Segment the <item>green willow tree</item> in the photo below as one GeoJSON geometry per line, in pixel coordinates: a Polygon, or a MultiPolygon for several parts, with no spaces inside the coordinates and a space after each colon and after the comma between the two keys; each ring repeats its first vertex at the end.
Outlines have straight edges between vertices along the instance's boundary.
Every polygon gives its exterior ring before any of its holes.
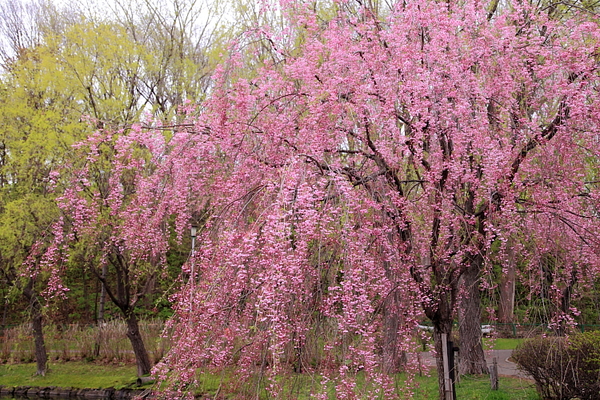
{"type": "MultiPolygon", "coordinates": [[[[155,117],[168,133],[170,125],[175,124],[176,111],[186,100],[199,101],[210,86],[210,73],[219,56],[219,43],[225,31],[219,23],[203,29],[203,16],[194,14],[197,1],[166,3],[159,7],[144,1],[128,3],[134,9],[145,8],[143,13],[115,13],[100,16],[83,9],[61,9],[51,2],[1,2],[0,34],[3,38],[0,112],[3,117],[0,123],[0,239],[3,281],[11,286],[12,299],[17,293],[28,295],[35,324],[34,332],[39,350],[38,373],[44,374],[46,361],[41,325],[44,300],[40,296],[50,278],[38,257],[54,234],[49,227],[62,217],[54,201],[65,190],[61,182],[70,180],[72,171],[65,166],[84,167],[88,161],[85,157],[77,158],[73,145],[94,132],[114,132],[117,137],[133,123],[149,115],[149,122],[155,117]]],[[[108,264],[101,264],[94,253],[94,246],[103,246],[86,237],[76,237],[74,245],[78,250],[64,267],[72,278],[69,286],[85,291],[91,275],[128,321],[136,318],[137,308],[146,293],[164,289],[157,284],[157,269],[145,269],[148,279],[142,279],[139,287],[124,284],[122,277],[127,275],[132,261],[116,250],[108,264]]],[[[140,350],[136,352],[140,374],[148,374],[151,365],[136,323],[131,324],[128,335],[140,350]]],[[[101,191],[112,175],[110,168],[111,149],[102,154],[105,169],[97,168],[91,183],[101,191]]],[[[103,233],[109,236],[116,223],[108,214],[103,233]]]]}
{"type": "Polygon", "coordinates": [[[0,98],[0,251],[1,262],[0,267],[6,282],[10,282],[12,289],[22,293],[28,302],[33,325],[33,332],[36,345],[37,373],[44,376],[46,360],[42,332],[42,302],[39,296],[50,276],[39,263],[39,255],[46,243],[53,238],[49,228],[59,215],[55,202],[57,182],[53,182],[52,168],[71,158],[71,145],[85,136],[87,129],[86,124],[80,122],[73,106],[76,99],[67,79],[56,79],[46,72],[52,68],[53,55],[47,48],[37,47],[22,50],[18,59],[11,63],[9,71],[2,76],[0,98]]]}
{"type": "MultiPolygon", "coordinates": [[[[115,141],[134,121],[147,120],[150,125],[161,126],[167,136],[175,123],[177,109],[188,101],[199,102],[210,87],[210,77],[229,32],[218,19],[223,7],[211,8],[207,20],[202,12],[208,3],[176,0],[159,4],[147,1],[119,2],[112,13],[100,15],[85,9],[61,9],[50,2],[2,2],[1,32],[5,43],[1,53],[4,71],[1,112],[6,116],[1,134],[4,139],[1,177],[3,193],[0,221],[4,221],[6,236],[2,254],[3,270],[18,292],[32,293],[32,310],[41,315],[42,305],[39,295],[49,276],[34,274],[36,281],[20,283],[26,270],[35,264],[40,274],[45,269],[37,257],[45,242],[55,234],[48,229],[53,222],[66,217],[56,208],[55,199],[63,193],[62,180],[69,181],[73,170],[86,167],[88,160],[73,145],[94,132],[115,134],[115,141]],[[29,222],[18,240],[10,225],[16,219],[29,222]],[[17,211],[28,214],[21,217],[13,215],[17,211]],[[29,205],[11,207],[11,202],[29,205]],[[29,211],[44,210],[43,216],[29,211]],[[60,176],[50,171],[60,171],[60,176]]],[[[110,299],[128,323],[128,336],[134,348],[140,375],[149,373],[151,364],[137,325],[139,308],[149,293],[163,290],[155,264],[144,265],[141,279],[130,279],[132,268],[140,269],[137,261],[114,245],[107,260],[100,260],[95,251],[108,245],[119,221],[106,210],[106,218],[99,235],[73,238],[75,252],[64,266],[73,281],[64,283],[88,294],[89,276],[95,278],[102,290],[99,309],[104,310],[104,299],[110,299]]],[[[113,175],[111,160],[115,153],[114,143],[105,148],[94,168],[90,184],[99,190],[101,203],[106,200],[104,188],[113,175]]],[[[40,317],[36,336],[41,348],[43,343],[40,317]]],[[[40,350],[40,364],[46,364],[40,350]]]]}

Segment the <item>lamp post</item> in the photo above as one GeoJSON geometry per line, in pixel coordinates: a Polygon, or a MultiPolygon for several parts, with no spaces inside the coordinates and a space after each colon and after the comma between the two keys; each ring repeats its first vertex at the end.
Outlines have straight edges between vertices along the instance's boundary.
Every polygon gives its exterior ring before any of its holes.
{"type": "Polygon", "coordinates": [[[191,239],[191,278],[194,282],[195,280],[194,276],[195,256],[195,242],[197,234],[197,231],[198,227],[194,224],[192,224],[190,229],[191,239]]]}
{"type": "Polygon", "coordinates": [[[193,223],[190,228],[191,244],[191,256],[190,254],[191,262],[191,270],[190,279],[191,283],[190,294],[190,309],[193,313],[193,299],[195,283],[195,242],[197,234],[197,226],[193,223]]]}

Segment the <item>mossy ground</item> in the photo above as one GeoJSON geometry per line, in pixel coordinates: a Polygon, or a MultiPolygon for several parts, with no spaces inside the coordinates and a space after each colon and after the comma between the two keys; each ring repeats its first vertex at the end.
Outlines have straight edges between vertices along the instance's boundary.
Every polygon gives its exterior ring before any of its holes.
{"type": "MultiPolygon", "coordinates": [[[[0,365],[0,386],[50,386],[84,388],[133,387],[137,381],[135,365],[116,365],[87,362],[71,361],[72,362],[51,363],[49,372],[46,377],[33,376],[36,368],[34,363],[0,365]]],[[[501,377],[498,391],[491,391],[489,377],[485,376],[463,376],[456,388],[457,398],[464,400],[539,400],[532,382],[514,377],[501,377]]],[[[230,371],[221,375],[206,373],[199,374],[199,392],[206,395],[216,396],[221,399],[234,399],[243,398],[253,393],[255,398],[257,384],[245,386],[232,377],[236,376],[230,371]]],[[[311,391],[318,390],[318,384],[307,375],[298,375],[294,377],[288,377],[284,395],[289,395],[291,399],[309,399],[311,391]]],[[[437,399],[437,379],[433,370],[430,376],[416,377],[417,386],[414,399],[419,400],[437,399]]],[[[405,378],[398,374],[397,380],[399,387],[405,378]]],[[[260,389],[261,394],[260,398],[267,398],[265,391],[260,389]]],[[[365,383],[358,378],[358,387],[365,383]]]]}
{"type": "Polygon", "coordinates": [[[35,363],[13,364],[6,364],[0,365],[0,385],[7,386],[47,386],[83,388],[106,388],[110,387],[121,388],[135,384],[137,378],[135,365],[106,365],[87,362],[72,361],[70,362],[58,362],[49,364],[49,372],[44,376],[34,376],[36,369],[35,363]]]}
{"type": "MultiPolygon", "coordinates": [[[[515,377],[499,377],[499,390],[492,391],[489,376],[462,376],[456,387],[457,399],[470,400],[540,400],[533,382],[515,377]]],[[[220,377],[212,374],[201,373],[198,377],[199,384],[198,392],[208,397],[231,400],[245,398],[271,399],[264,390],[260,390],[258,397],[256,394],[257,382],[253,382],[242,384],[233,379],[231,374],[227,373],[220,377]]],[[[321,377],[305,375],[292,375],[284,378],[284,387],[281,394],[281,398],[297,400],[310,400],[312,394],[322,389],[319,383],[321,377]]],[[[416,386],[413,399],[418,400],[438,400],[437,377],[433,369],[428,376],[419,376],[415,377],[416,386]]],[[[405,378],[404,374],[396,375],[397,392],[401,393],[406,389],[402,389],[405,378]]],[[[365,381],[359,373],[356,383],[358,390],[364,389],[365,381]]],[[[334,388],[330,384],[329,391],[329,399],[335,399],[334,388]]]]}

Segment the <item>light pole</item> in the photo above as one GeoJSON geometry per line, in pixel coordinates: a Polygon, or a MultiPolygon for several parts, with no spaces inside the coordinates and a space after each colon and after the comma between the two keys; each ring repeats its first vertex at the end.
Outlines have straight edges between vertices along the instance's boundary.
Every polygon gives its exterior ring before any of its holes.
{"type": "Polygon", "coordinates": [[[191,283],[190,292],[190,309],[193,313],[193,300],[195,284],[195,243],[197,232],[197,226],[193,223],[190,228],[191,244],[191,256],[190,254],[191,262],[191,270],[190,279],[191,283]]]}
{"type": "Polygon", "coordinates": [[[191,278],[194,283],[195,279],[194,274],[195,260],[195,242],[197,234],[197,231],[198,227],[194,224],[192,224],[190,229],[191,239],[191,278]]]}

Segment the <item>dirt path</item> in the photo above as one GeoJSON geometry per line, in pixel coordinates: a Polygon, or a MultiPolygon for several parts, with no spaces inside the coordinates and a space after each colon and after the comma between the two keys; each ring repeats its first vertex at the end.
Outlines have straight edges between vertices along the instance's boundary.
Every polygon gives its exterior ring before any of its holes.
{"type": "MultiPolygon", "coordinates": [[[[498,363],[498,371],[499,375],[520,377],[521,378],[530,379],[528,375],[518,370],[516,364],[508,360],[512,354],[512,350],[488,350],[486,353],[486,360],[489,366],[493,363],[493,358],[496,358],[498,363]]],[[[421,361],[427,366],[431,367],[435,367],[435,360],[430,352],[421,352],[421,361]]]]}

